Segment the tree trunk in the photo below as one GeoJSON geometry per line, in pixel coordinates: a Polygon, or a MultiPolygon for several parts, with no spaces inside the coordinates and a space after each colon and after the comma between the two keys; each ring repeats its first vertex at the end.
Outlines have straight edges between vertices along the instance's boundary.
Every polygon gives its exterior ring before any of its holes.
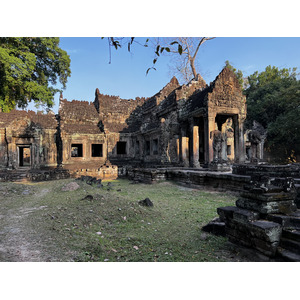
{"type": "Polygon", "coordinates": [[[190,59],[190,64],[193,74],[194,78],[198,77],[197,76],[197,73],[195,68],[194,61],[196,59],[190,58],[189,61],[190,59]]]}

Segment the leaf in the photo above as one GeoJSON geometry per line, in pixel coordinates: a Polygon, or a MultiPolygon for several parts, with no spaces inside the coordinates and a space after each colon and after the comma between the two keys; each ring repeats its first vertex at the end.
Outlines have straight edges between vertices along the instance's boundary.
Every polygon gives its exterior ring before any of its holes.
{"type": "Polygon", "coordinates": [[[156,57],[153,61],[153,65],[154,64],[157,62],[157,58],[156,57]]]}
{"type": "Polygon", "coordinates": [[[150,68],[148,68],[146,72],[146,75],[148,75],[148,72],[152,69],[156,71],[156,68],[152,67],[150,68]]]}
{"type": "Polygon", "coordinates": [[[182,47],[179,43],[178,48],[178,53],[181,55],[183,51],[182,47]]]}
{"type": "Polygon", "coordinates": [[[170,43],[170,45],[178,44],[178,42],[176,41],[172,41],[174,42],[170,43]]]}
{"type": "Polygon", "coordinates": [[[155,55],[156,54],[157,56],[161,55],[159,53],[160,45],[158,45],[156,49],[155,55]]]}
{"type": "Polygon", "coordinates": [[[136,250],[140,249],[136,246],[134,246],[132,247],[136,250]]]}
{"type": "Polygon", "coordinates": [[[167,47],[164,49],[168,52],[170,52],[170,48],[168,47],[167,47]]]}

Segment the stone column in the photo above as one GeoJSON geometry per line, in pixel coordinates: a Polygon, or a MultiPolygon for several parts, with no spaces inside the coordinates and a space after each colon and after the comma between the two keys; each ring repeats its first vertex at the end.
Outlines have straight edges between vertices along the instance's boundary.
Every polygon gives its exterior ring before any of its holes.
{"type": "Polygon", "coordinates": [[[192,125],[192,160],[192,164],[193,168],[200,168],[199,157],[199,126],[194,126],[192,125]]]}
{"type": "Polygon", "coordinates": [[[240,132],[239,128],[238,115],[234,115],[232,119],[233,119],[234,135],[234,161],[237,163],[239,163],[239,157],[240,153],[239,140],[240,142],[239,135],[240,137],[239,130],[240,132]]]}
{"type": "Polygon", "coordinates": [[[180,148],[180,140],[179,136],[176,136],[176,152],[177,158],[176,156],[177,161],[176,161],[177,163],[180,162],[180,151],[181,153],[180,148]]]}
{"type": "Polygon", "coordinates": [[[227,161],[227,138],[226,133],[224,133],[222,132],[223,139],[222,146],[222,150],[221,157],[223,161],[227,161]]]}
{"type": "Polygon", "coordinates": [[[244,163],[245,161],[245,152],[244,137],[243,122],[240,121],[239,128],[239,153],[240,151],[239,156],[239,163],[244,163]]]}
{"type": "Polygon", "coordinates": [[[189,165],[189,139],[190,138],[186,137],[186,128],[182,127],[181,130],[181,152],[182,162],[184,167],[188,167],[189,165]]]}
{"type": "Polygon", "coordinates": [[[243,123],[239,120],[239,116],[237,115],[236,114],[233,118],[234,132],[234,138],[235,162],[239,163],[243,163],[245,160],[245,151],[244,142],[243,123]]]}
{"type": "Polygon", "coordinates": [[[189,165],[189,138],[187,137],[182,137],[182,155],[183,165],[186,167],[190,166],[189,165]]]}
{"type": "Polygon", "coordinates": [[[210,138],[210,133],[215,130],[215,115],[213,116],[205,117],[204,120],[204,135],[205,153],[205,163],[207,164],[213,161],[213,154],[214,156],[213,149],[213,139],[210,138]]]}

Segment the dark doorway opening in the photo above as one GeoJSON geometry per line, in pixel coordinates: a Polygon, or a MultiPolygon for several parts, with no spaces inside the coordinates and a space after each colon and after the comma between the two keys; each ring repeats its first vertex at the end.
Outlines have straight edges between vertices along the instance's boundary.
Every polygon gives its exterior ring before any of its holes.
{"type": "Polygon", "coordinates": [[[117,142],[117,154],[126,154],[126,142],[122,142],[121,141],[117,142]]]}
{"type": "Polygon", "coordinates": [[[158,155],[158,139],[154,139],[153,142],[153,155],[158,155]]]}
{"type": "Polygon", "coordinates": [[[30,167],[31,165],[31,155],[30,146],[19,146],[19,166],[22,167],[30,167]]]}
{"type": "Polygon", "coordinates": [[[150,141],[146,141],[145,146],[145,151],[146,155],[150,155],[150,141]]]}

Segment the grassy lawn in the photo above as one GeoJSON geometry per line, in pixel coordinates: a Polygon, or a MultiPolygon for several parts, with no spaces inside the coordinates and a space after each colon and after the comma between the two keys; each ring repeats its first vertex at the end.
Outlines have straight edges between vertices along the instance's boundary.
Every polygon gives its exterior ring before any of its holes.
{"type": "MultiPolygon", "coordinates": [[[[26,241],[29,250],[39,252],[40,261],[95,261],[122,262],[126,261],[137,262],[167,262],[238,261],[237,254],[226,242],[226,238],[215,236],[201,231],[201,227],[217,216],[216,209],[222,206],[234,205],[236,197],[228,193],[214,192],[185,188],[170,182],[164,182],[152,185],[142,184],[132,184],[129,180],[122,179],[111,181],[112,187],[108,188],[108,181],[102,182],[105,186],[101,189],[76,180],[81,187],[74,191],[62,191],[62,187],[75,180],[68,179],[64,180],[29,184],[1,183],[0,188],[0,205],[2,217],[0,222],[3,227],[15,226],[15,232],[19,232],[26,241]],[[150,197],[154,207],[146,207],[139,205],[138,201],[150,197]],[[92,195],[94,199],[83,199],[88,195],[92,195]]],[[[4,239],[9,243],[10,236],[4,232],[4,239]]]]}

